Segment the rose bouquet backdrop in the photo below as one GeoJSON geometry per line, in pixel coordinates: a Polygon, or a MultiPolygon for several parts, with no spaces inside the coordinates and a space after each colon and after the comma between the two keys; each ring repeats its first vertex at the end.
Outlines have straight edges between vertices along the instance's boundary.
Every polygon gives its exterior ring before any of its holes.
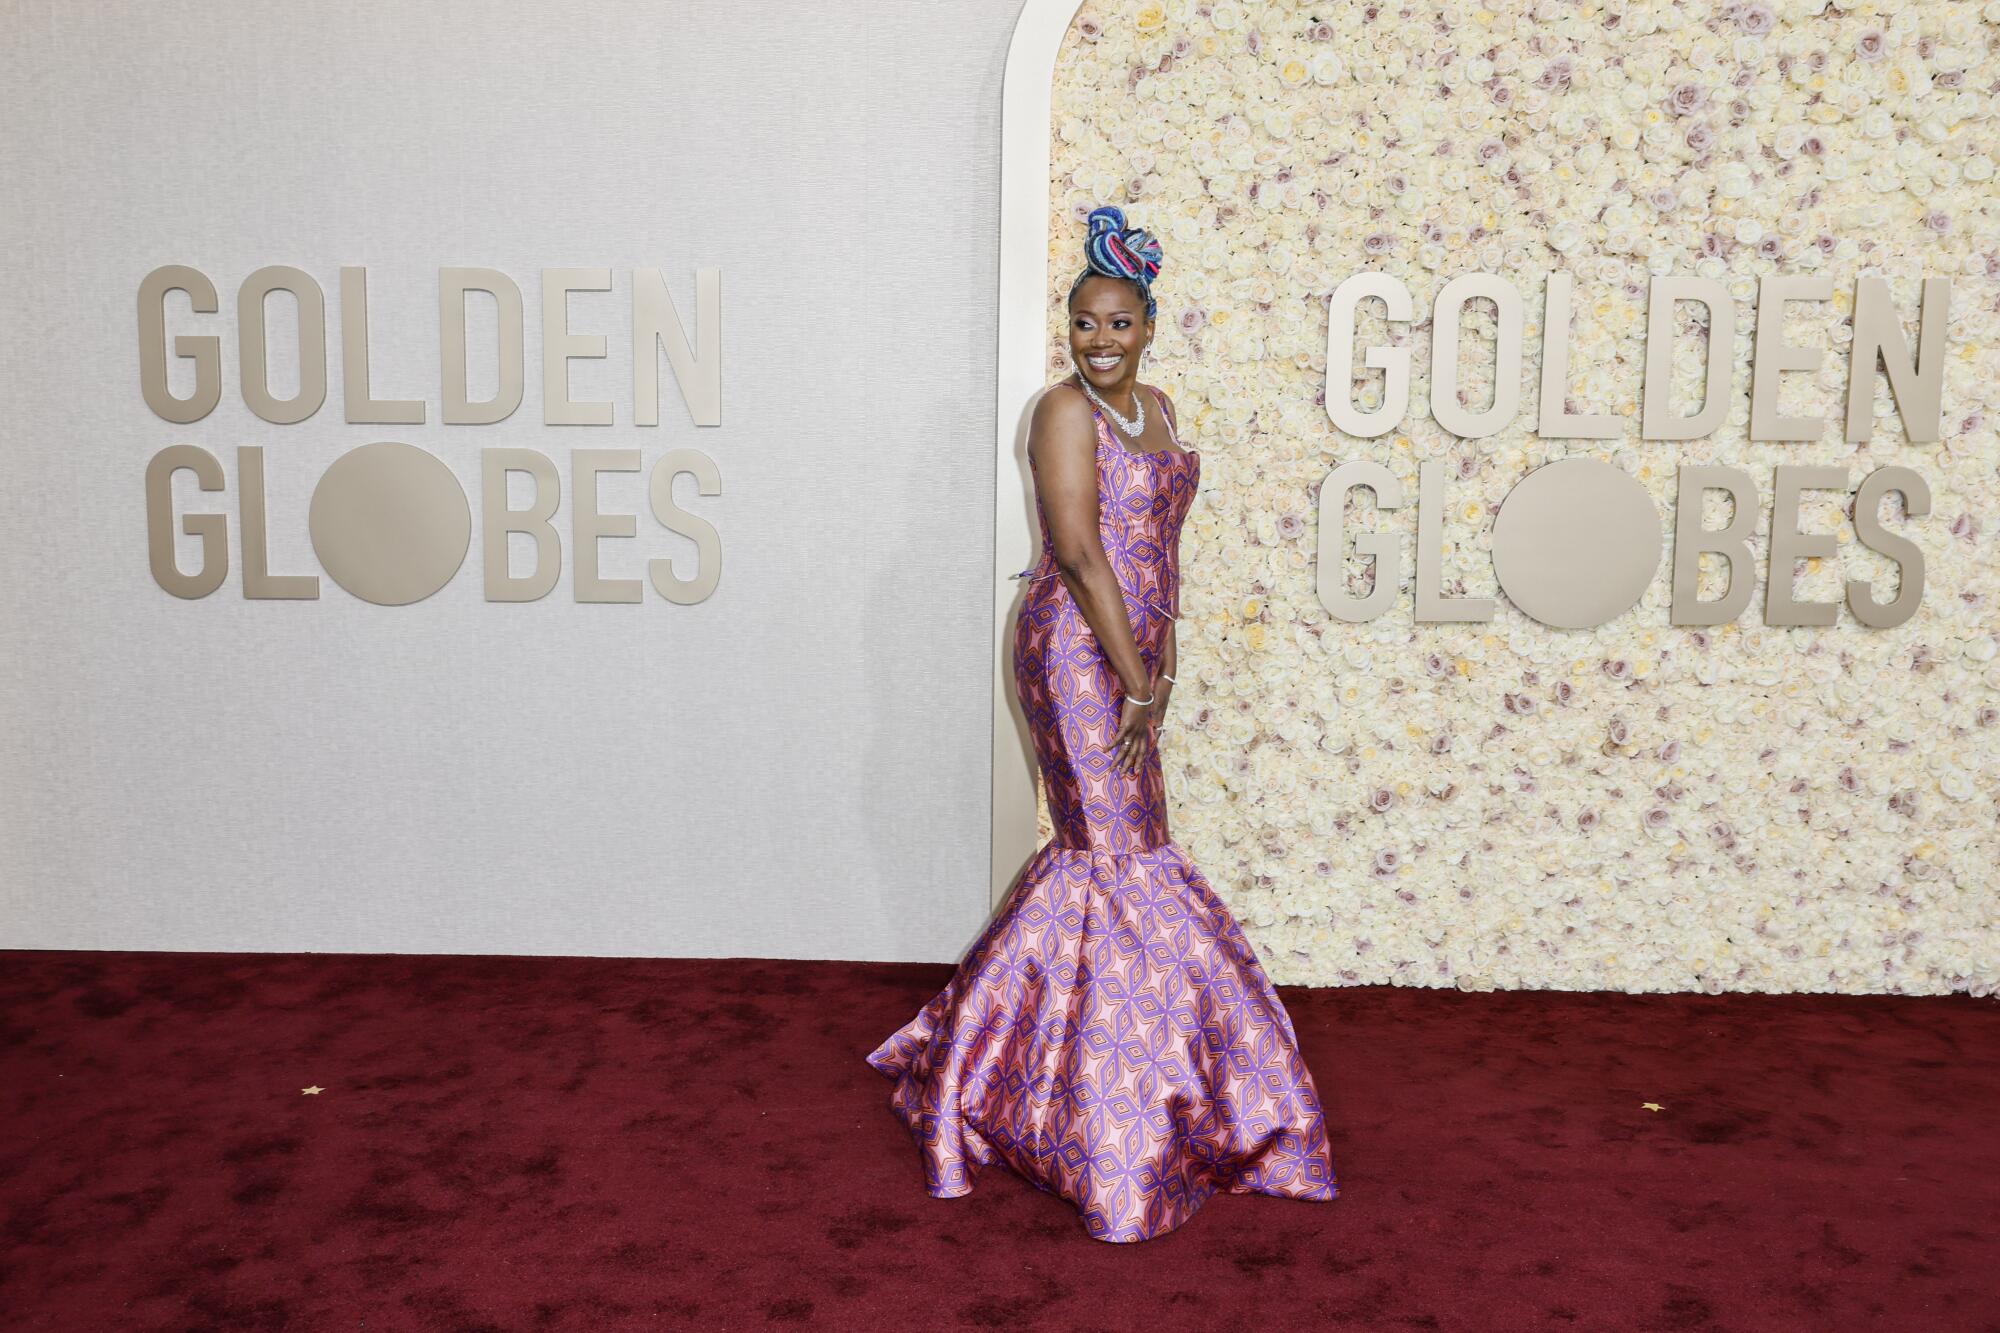
{"type": "MultiPolygon", "coordinates": [[[[1185,439],[1204,453],[1203,490],[1185,531],[1180,681],[1163,747],[1177,836],[1233,906],[1276,981],[1598,989],[1991,993],[2000,978],[2000,655],[1994,532],[2000,509],[1999,3],[1199,4],[1086,3],[1066,39],[1054,86],[1051,377],[1068,372],[1061,316],[1086,213],[1111,202],[1163,240],[1158,333],[1142,376],[1174,395],[1185,439]],[[1679,464],[1730,462],[1768,488],[1774,463],[1906,464],[1930,485],[1929,514],[1882,518],[1923,550],[1929,585],[1917,614],[1897,627],[1770,628],[1762,620],[1769,515],[1758,528],[1757,596],[1735,623],[1703,629],[1671,625],[1667,561],[1638,607],[1591,631],[1550,629],[1499,595],[1487,553],[1494,510],[1527,471],[1573,453],[1609,459],[1644,483],[1670,526],[1679,464]],[[1447,462],[1445,592],[1500,598],[1489,624],[1416,623],[1409,592],[1415,513],[1350,503],[1347,528],[1401,533],[1403,589],[1395,609],[1361,625],[1334,620],[1315,595],[1318,485],[1334,465],[1361,457],[1386,463],[1414,498],[1420,460],[1447,462]],[[1525,408],[1500,435],[1460,440],[1427,413],[1429,303],[1446,277],[1479,269],[1513,279],[1529,301],[1525,408]],[[1703,440],[1642,442],[1637,423],[1649,276],[1714,276],[1738,298],[1735,387],[1726,424],[1703,440]],[[1847,321],[1857,274],[1887,279],[1912,348],[1922,278],[1952,280],[1941,441],[1910,444],[1882,382],[1870,441],[1843,443],[1847,321]],[[1327,386],[1327,296],[1346,275],[1373,268],[1399,277],[1417,300],[1408,326],[1365,321],[1356,345],[1409,344],[1416,360],[1409,418],[1394,434],[1363,440],[1333,429],[1324,395],[1379,402],[1381,372],[1327,386]],[[1818,442],[1748,442],[1752,310],[1759,276],[1829,273],[1834,300],[1789,310],[1788,341],[1827,349],[1818,372],[1786,376],[1785,411],[1829,421],[1818,442]],[[1620,440],[1552,440],[1534,433],[1543,277],[1554,268],[1576,276],[1569,384],[1576,411],[1621,414],[1633,424],[1620,440]]],[[[1896,564],[1859,544],[1839,492],[1809,492],[1801,526],[1836,535],[1839,557],[1801,564],[1797,596],[1837,602],[1849,577],[1895,588],[1896,564]]],[[[1460,395],[1481,404],[1493,395],[1491,304],[1473,302],[1464,323],[1460,395]]],[[[1700,382],[1700,341],[1676,348],[1676,394],[1700,382]]],[[[1367,591],[1368,562],[1348,555],[1350,591],[1367,591]]],[[[1704,565],[1701,596],[1717,597],[1726,575],[1704,565]]]]}

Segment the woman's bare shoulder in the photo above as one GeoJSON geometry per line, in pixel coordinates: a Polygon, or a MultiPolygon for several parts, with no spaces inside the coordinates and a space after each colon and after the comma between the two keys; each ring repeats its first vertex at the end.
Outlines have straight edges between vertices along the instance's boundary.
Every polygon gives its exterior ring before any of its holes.
{"type": "Polygon", "coordinates": [[[1089,413],[1089,402],[1077,385],[1065,379],[1046,386],[1038,396],[1036,407],[1036,417],[1049,413],[1062,414],[1089,413]]]}
{"type": "Polygon", "coordinates": [[[1095,430],[1091,406],[1083,393],[1065,381],[1047,387],[1041,392],[1032,414],[1030,434],[1030,449],[1047,448],[1046,443],[1038,446],[1037,441],[1055,441],[1058,447],[1070,447],[1080,451],[1094,446],[1095,430]]]}

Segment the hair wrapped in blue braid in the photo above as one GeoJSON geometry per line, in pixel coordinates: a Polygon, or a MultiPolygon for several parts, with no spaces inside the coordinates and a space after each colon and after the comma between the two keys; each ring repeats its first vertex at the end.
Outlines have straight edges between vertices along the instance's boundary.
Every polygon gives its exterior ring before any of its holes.
{"type": "Polygon", "coordinates": [[[1158,240],[1143,228],[1127,228],[1122,209],[1112,204],[1093,209],[1087,219],[1089,230],[1085,242],[1087,266],[1073,282],[1068,296],[1072,304],[1077,290],[1091,276],[1105,276],[1130,280],[1145,301],[1148,321],[1155,317],[1157,304],[1151,292],[1151,283],[1161,268],[1163,253],[1158,240]]]}

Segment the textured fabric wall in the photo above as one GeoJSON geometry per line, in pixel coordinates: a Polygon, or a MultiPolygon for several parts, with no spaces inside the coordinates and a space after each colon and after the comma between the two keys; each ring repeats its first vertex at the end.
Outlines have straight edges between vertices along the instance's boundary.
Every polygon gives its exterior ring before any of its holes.
{"type": "MultiPolygon", "coordinates": [[[[9,3],[2,49],[0,372],[9,478],[0,492],[0,789],[0,945],[26,947],[949,959],[975,934],[987,910],[989,642],[999,102],[1007,38],[1019,6],[881,0],[753,13],[723,5],[9,3]],[[467,492],[476,525],[466,565],[443,591],[408,607],[373,606],[324,578],[306,529],[311,489],[335,457],[374,439],[402,439],[445,460],[467,492]],[[722,495],[676,494],[722,533],[721,585],[700,605],[576,603],[570,453],[586,447],[703,450],[721,470],[722,495]],[[236,290],[263,264],[298,265],[328,294],[329,398],[307,422],[276,426],[251,415],[236,384],[236,290]],[[529,392],[516,414],[495,426],[440,425],[437,268],[495,266],[523,290],[529,392]],[[723,424],[696,428],[663,366],[660,427],[632,425],[630,301],[632,267],[657,266],[690,322],[697,265],[722,270],[723,424]],[[541,450],[562,476],[563,580],[538,603],[487,603],[481,583],[479,453],[498,446],[541,450]],[[220,333],[226,366],[221,406],[192,426],[163,422],[141,400],[134,307],[140,280],[165,263],[193,264],[217,284],[217,315],[170,304],[169,332],[220,333]],[[148,573],[143,485],[149,458],[182,441],[216,453],[230,484],[220,497],[175,479],[178,507],[229,515],[229,580],[202,601],[169,596],[148,573]],[[571,362],[572,396],[613,402],[611,427],[541,425],[541,269],[609,266],[614,289],[570,298],[572,329],[607,335],[609,358],[571,362]],[[339,267],[367,266],[375,395],[426,400],[426,425],[345,425],[340,400],[339,267]],[[236,499],[239,445],[264,446],[274,573],[322,575],[317,601],[245,601],[236,499]]],[[[638,516],[636,538],[599,542],[602,575],[638,579],[658,556],[692,571],[693,547],[645,512],[645,472],[605,475],[600,506],[638,516]]],[[[275,392],[297,383],[291,300],[270,301],[275,392]]],[[[472,364],[491,365],[491,303],[472,305],[472,364]]]]}

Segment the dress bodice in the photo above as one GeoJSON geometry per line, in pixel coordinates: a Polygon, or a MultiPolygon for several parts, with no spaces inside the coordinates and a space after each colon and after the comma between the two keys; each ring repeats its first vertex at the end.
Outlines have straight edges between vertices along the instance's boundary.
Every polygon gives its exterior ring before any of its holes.
{"type": "MultiPolygon", "coordinates": [[[[1175,448],[1143,452],[1127,449],[1115,440],[1100,408],[1091,404],[1096,429],[1099,532],[1104,548],[1128,601],[1149,604],[1172,620],[1179,618],[1179,531],[1199,487],[1200,453],[1183,451],[1163,394],[1155,390],[1175,448]]],[[[1059,570],[1039,484],[1036,488],[1036,513],[1042,544],[1035,564],[1013,576],[1033,584],[1056,576],[1059,570]]]]}

